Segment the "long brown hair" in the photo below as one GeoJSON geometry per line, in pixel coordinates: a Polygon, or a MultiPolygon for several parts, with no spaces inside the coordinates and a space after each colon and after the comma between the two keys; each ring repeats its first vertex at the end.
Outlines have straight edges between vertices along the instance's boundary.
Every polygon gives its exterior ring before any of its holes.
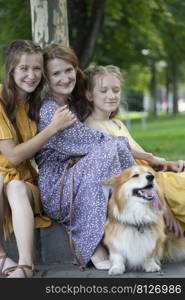
{"type": "MultiPolygon", "coordinates": [[[[95,82],[95,77],[107,75],[111,74],[112,75],[113,75],[119,79],[121,85],[122,87],[123,81],[123,77],[121,71],[119,67],[113,65],[109,65],[103,66],[99,65],[101,66],[92,66],[84,70],[85,78],[85,87],[86,91],[91,93],[93,91],[95,82]]],[[[92,113],[94,109],[94,105],[93,102],[87,101],[86,109],[84,119],[85,119],[92,113]]],[[[115,117],[118,112],[118,107],[115,111],[110,114],[110,117],[111,119],[115,117]]]]}
{"type": "Polygon", "coordinates": [[[60,43],[53,43],[49,45],[44,49],[44,69],[46,80],[47,78],[47,65],[48,61],[49,61],[56,58],[61,59],[69,63],[73,66],[76,71],[76,83],[75,87],[72,92],[71,97],[71,101],[67,104],[74,106],[79,114],[83,116],[85,108],[86,102],[87,101],[85,95],[85,82],[84,75],[83,71],[79,68],[79,62],[77,57],[73,49],[72,48],[60,43]]]}
{"type": "MultiPolygon", "coordinates": [[[[20,57],[24,54],[35,54],[39,53],[43,54],[43,51],[39,45],[30,40],[23,40],[19,39],[11,42],[7,50],[6,60],[5,67],[5,76],[2,91],[2,95],[0,99],[3,103],[5,107],[8,117],[13,124],[16,120],[15,113],[15,106],[17,98],[17,91],[16,86],[13,75],[15,68],[18,64],[20,60],[20,57]]],[[[44,76],[37,87],[32,93],[28,94],[29,107],[28,111],[28,115],[31,120],[38,122],[39,116],[39,111],[41,103],[41,93],[43,86],[44,76]]]]}

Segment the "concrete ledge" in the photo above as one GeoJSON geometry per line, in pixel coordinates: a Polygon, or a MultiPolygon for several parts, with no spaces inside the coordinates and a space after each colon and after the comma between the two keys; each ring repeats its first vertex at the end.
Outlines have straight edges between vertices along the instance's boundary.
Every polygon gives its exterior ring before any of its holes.
{"type": "Polygon", "coordinates": [[[41,229],[40,230],[41,251],[42,262],[45,263],[64,263],[72,261],[73,259],[72,253],[70,248],[67,234],[65,228],[61,225],[56,223],[52,226],[47,228],[41,229]]]}
{"type": "MultiPolygon", "coordinates": [[[[34,264],[43,264],[62,263],[73,262],[73,256],[69,245],[68,238],[65,228],[61,225],[53,222],[53,226],[47,228],[35,229],[34,252],[34,264]]],[[[3,241],[4,246],[6,251],[7,251],[8,255],[16,261],[18,260],[18,254],[17,247],[14,234],[12,234],[10,241],[3,241]]]]}

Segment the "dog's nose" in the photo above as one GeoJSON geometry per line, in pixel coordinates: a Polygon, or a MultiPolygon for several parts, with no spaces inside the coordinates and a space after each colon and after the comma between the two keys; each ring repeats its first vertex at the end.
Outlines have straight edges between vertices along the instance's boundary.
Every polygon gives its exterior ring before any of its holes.
{"type": "Polygon", "coordinates": [[[149,182],[152,182],[154,178],[155,177],[151,174],[149,175],[147,175],[146,178],[149,182]]]}

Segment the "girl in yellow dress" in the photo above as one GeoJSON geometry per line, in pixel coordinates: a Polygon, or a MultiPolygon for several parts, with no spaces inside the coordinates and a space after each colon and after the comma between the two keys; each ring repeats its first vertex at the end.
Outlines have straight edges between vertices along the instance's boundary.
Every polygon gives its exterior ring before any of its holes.
{"type": "Polygon", "coordinates": [[[165,216],[166,225],[169,231],[173,231],[177,235],[182,236],[185,229],[185,171],[184,173],[185,162],[181,160],[174,162],[167,162],[163,159],[154,156],[150,153],[145,152],[142,148],[132,137],[123,123],[115,117],[118,111],[121,95],[122,79],[122,75],[119,68],[113,65],[92,67],[85,70],[86,78],[86,94],[88,101],[86,111],[84,117],[86,125],[96,130],[102,131],[114,136],[125,136],[128,138],[132,153],[138,164],[154,166],[161,165],[163,171],[157,172],[158,181],[170,208],[165,216]],[[175,172],[182,172],[180,173],[173,173],[175,172]]]}
{"type": "Polygon", "coordinates": [[[14,231],[16,241],[19,255],[19,260],[17,265],[12,259],[7,256],[0,239],[0,273],[10,278],[21,277],[32,277],[34,272],[32,252],[33,252],[34,224],[37,227],[45,227],[50,225],[50,219],[42,215],[42,210],[39,198],[39,192],[36,183],[37,179],[35,170],[30,163],[34,155],[49,138],[57,132],[71,125],[76,119],[72,113],[65,107],[58,109],[49,125],[41,132],[37,134],[37,127],[38,115],[41,101],[40,96],[43,86],[43,57],[42,48],[31,41],[27,40],[16,40],[10,43],[7,53],[5,76],[4,83],[0,90],[0,238],[5,233],[5,237],[9,239],[11,231],[14,231]]]}

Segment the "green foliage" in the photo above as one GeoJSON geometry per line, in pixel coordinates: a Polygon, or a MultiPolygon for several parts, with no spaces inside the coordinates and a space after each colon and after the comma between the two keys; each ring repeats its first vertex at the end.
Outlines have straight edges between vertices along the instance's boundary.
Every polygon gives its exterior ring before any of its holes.
{"type": "Polygon", "coordinates": [[[4,60],[5,53],[8,43],[15,39],[31,39],[31,18],[29,9],[28,2],[23,0],[7,0],[9,1],[0,0],[0,25],[1,23],[0,39],[1,43],[0,44],[0,78],[2,77],[4,60]]]}
{"type": "MultiPolygon", "coordinates": [[[[101,34],[97,44],[96,52],[94,58],[97,64],[115,64],[121,67],[125,72],[126,87],[129,89],[145,92],[149,90],[151,77],[150,70],[150,66],[154,63],[165,60],[169,67],[174,65],[174,58],[178,66],[178,80],[184,80],[185,75],[183,63],[185,60],[185,21],[184,17],[185,13],[185,5],[183,0],[149,0],[151,1],[141,0],[130,1],[124,0],[118,0],[113,3],[111,0],[107,0],[104,21],[101,34]],[[143,49],[149,50],[148,55],[143,55],[143,49]]],[[[166,81],[166,68],[161,68],[157,67],[157,84],[161,85],[165,85],[166,81]]],[[[173,74],[173,69],[169,71],[173,74]]]]}
{"type": "Polygon", "coordinates": [[[151,78],[151,74],[148,66],[142,66],[138,63],[139,64],[134,64],[130,66],[128,71],[126,73],[125,71],[124,79],[125,83],[124,84],[124,88],[129,90],[130,89],[131,89],[138,92],[142,91],[143,92],[147,92],[147,88],[149,84],[151,78]]]}
{"type": "MultiPolygon", "coordinates": [[[[185,4],[184,0],[136,0],[132,1],[124,0],[105,0],[105,7],[104,18],[97,42],[96,49],[93,59],[93,63],[98,64],[113,64],[117,65],[124,71],[125,89],[140,93],[147,92],[150,86],[151,76],[151,72],[150,68],[152,64],[164,60],[171,69],[171,78],[173,74],[174,59],[178,67],[178,80],[184,83],[185,75],[185,50],[185,4]],[[143,55],[143,48],[149,51],[147,55],[143,55]]],[[[1,26],[0,37],[0,78],[2,75],[2,68],[6,46],[11,40],[19,38],[31,39],[31,20],[29,8],[29,0],[0,0],[0,22],[1,26]]],[[[79,56],[84,47],[84,36],[88,34],[87,27],[90,20],[92,8],[94,0],[66,0],[73,5],[73,17],[71,21],[73,25],[72,40],[71,44],[77,47],[79,44],[79,56]],[[86,20],[83,27],[83,20],[86,20]]],[[[165,84],[167,68],[163,68],[157,67],[157,81],[158,86],[165,84]]]]}

